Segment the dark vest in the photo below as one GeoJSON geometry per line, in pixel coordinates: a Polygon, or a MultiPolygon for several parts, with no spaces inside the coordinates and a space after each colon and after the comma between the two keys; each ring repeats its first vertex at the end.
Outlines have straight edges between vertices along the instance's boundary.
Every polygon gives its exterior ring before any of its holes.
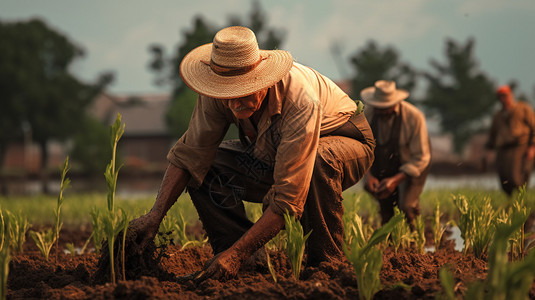
{"type": "MultiPolygon", "coordinates": [[[[400,113],[396,115],[390,132],[390,136],[388,140],[382,144],[376,139],[376,146],[374,151],[375,159],[370,170],[371,174],[379,180],[392,176],[398,173],[401,165],[399,144],[401,128],[402,111],[400,107],[400,113]]],[[[379,137],[379,123],[380,121],[378,115],[373,115],[371,123],[371,128],[374,136],[379,137]]]]}

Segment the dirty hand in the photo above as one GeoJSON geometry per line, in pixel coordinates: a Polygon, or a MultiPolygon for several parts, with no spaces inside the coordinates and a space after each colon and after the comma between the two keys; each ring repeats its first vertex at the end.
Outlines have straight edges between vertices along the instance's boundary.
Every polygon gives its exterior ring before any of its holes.
{"type": "Polygon", "coordinates": [[[208,261],[201,272],[199,272],[195,279],[197,283],[201,282],[209,278],[216,280],[225,280],[230,279],[236,277],[239,270],[243,261],[242,259],[243,255],[238,254],[233,248],[227,250],[218,254],[208,261]]]}
{"type": "Polygon", "coordinates": [[[377,178],[370,174],[369,173],[367,179],[365,183],[365,188],[368,192],[372,194],[376,194],[377,193],[377,189],[379,185],[379,181],[377,178]]]}
{"type": "Polygon", "coordinates": [[[150,241],[154,240],[159,228],[160,223],[157,218],[152,215],[148,213],[137,218],[131,221],[128,226],[128,230],[136,234],[136,240],[135,240],[139,247],[139,251],[142,252],[146,248],[150,241]]]}
{"type": "Polygon", "coordinates": [[[391,195],[395,190],[399,183],[394,177],[387,177],[389,178],[384,178],[379,184],[376,190],[378,195],[378,198],[381,199],[385,198],[391,195]]]}

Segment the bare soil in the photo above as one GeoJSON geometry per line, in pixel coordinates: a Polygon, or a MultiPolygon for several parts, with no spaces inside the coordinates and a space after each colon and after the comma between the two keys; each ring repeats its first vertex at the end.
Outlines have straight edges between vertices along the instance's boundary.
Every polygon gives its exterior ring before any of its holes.
{"type": "MultiPolygon", "coordinates": [[[[304,267],[300,280],[293,280],[290,266],[285,254],[281,252],[273,252],[269,254],[277,274],[278,281],[276,283],[270,274],[265,260],[253,260],[240,271],[238,278],[223,282],[208,279],[200,284],[179,277],[201,270],[204,263],[213,256],[210,246],[188,248],[181,250],[179,246],[170,246],[156,250],[156,254],[151,258],[158,263],[156,267],[149,262],[130,264],[130,268],[135,264],[135,272],[126,273],[128,280],[120,280],[115,284],[108,283],[104,275],[98,272],[99,256],[94,253],[73,256],[62,252],[58,254],[57,262],[54,248],[48,262],[44,260],[32,241],[27,240],[24,253],[15,255],[10,264],[7,299],[14,299],[256,299],[358,299],[358,291],[354,272],[349,262],[340,265],[324,264],[317,268],[304,267]]],[[[487,262],[469,255],[465,255],[455,250],[453,242],[445,240],[438,252],[422,254],[401,250],[396,253],[389,250],[384,251],[381,275],[383,289],[376,294],[375,299],[433,299],[442,290],[438,276],[441,267],[448,264],[453,271],[456,283],[456,293],[461,295],[472,280],[485,278],[487,270],[487,262]]],[[[74,242],[76,246],[81,247],[91,232],[87,229],[62,231],[60,248],[64,250],[63,243],[74,242]]],[[[535,295],[532,288],[531,299],[535,295]]]]}

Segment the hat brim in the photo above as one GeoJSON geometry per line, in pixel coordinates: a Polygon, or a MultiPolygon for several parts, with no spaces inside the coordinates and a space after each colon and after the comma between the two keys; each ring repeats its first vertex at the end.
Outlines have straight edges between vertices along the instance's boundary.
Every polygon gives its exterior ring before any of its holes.
{"type": "Polygon", "coordinates": [[[289,72],[293,65],[293,59],[289,52],[281,50],[260,50],[260,54],[262,58],[261,62],[252,70],[244,74],[232,76],[222,76],[215,73],[211,70],[210,66],[201,61],[210,62],[211,56],[212,42],[198,47],[193,50],[185,56],[180,65],[180,75],[187,86],[194,91],[198,93],[209,97],[221,99],[231,99],[243,97],[255,93],[271,86],[278,82],[289,72]]]}
{"type": "Polygon", "coordinates": [[[375,98],[375,87],[367,87],[361,91],[361,99],[367,104],[373,107],[378,108],[387,108],[392,106],[408,98],[409,96],[409,92],[401,89],[397,89],[395,93],[386,102],[383,98],[382,100],[375,98]]]}

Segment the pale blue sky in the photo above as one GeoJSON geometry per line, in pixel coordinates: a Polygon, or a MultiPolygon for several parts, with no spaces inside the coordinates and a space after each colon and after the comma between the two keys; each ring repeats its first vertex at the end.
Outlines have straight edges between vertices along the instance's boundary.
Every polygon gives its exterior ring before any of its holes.
{"type": "MultiPolygon", "coordinates": [[[[429,59],[434,58],[444,63],[444,39],[449,37],[464,44],[469,36],[476,39],[475,52],[482,70],[498,84],[503,84],[514,78],[520,82],[520,89],[533,98],[535,81],[535,0],[407,0],[403,1],[385,0],[312,0],[304,1],[276,0],[262,0],[261,4],[269,18],[269,25],[287,30],[287,36],[282,48],[291,52],[296,61],[306,64],[335,80],[339,80],[343,77],[328,48],[333,41],[341,44],[345,61],[370,39],[376,40],[381,46],[392,45],[400,51],[401,58],[417,68],[429,70],[429,59]]],[[[206,20],[217,26],[226,25],[229,14],[245,17],[251,10],[251,1],[245,0],[192,1],[166,0],[149,1],[137,0],[93,0],[89,1],[55,0],[30,1],[26,0],[3,0],[0,4],[0,21],[11,21],[39,16],[55,29],[67,35],[86,50],[86,56],[75,64],[73,71],[83,79],[94,80],[101,71],[110,70],[115,72],[116,80],[110,90],[119,93],[142,93],[167,92],[152,85],[153,76],[148,71],[147,66],[150,56],[147,50],[150,43],[164,44],[169,52],[174,49],[180,40],[182,31],[191,27],[192,18],[198,14],[203,15],[206,20]]],[[[350,75],[352,71],[347,62],[345,72],[350,75]]]]}

